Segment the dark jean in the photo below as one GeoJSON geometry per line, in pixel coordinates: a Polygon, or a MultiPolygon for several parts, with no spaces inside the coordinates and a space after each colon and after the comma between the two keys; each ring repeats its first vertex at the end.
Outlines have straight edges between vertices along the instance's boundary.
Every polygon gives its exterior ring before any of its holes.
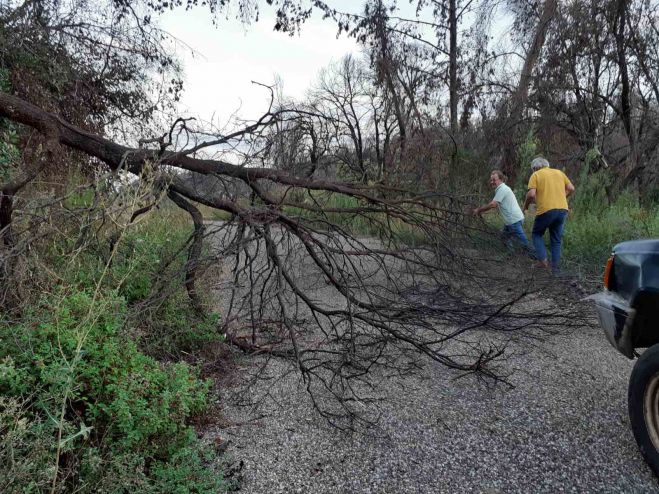
{"type": "Polygon", "coordinates": [[[512,240],[515,239],[519,243],[526,248],[529,246],[528,241],[522,226],[524,221],[520,220],[520,221],[509,225],[505,225],[502,232],[505,240],[508,247],[512,249],[514,246],[512,240]]]}
{"type": "Polygon", "coordinates": [[[547,254],[543,236],[546,230],[549,229],[550,237],[550,241],[551,261],[552,271],[557,272],[561,254],[561,241],[568,211],[563,209],[552,209],[538,216],[536,216],[532,232],[532,239],[538,261],[547,261],[547,254]]]}

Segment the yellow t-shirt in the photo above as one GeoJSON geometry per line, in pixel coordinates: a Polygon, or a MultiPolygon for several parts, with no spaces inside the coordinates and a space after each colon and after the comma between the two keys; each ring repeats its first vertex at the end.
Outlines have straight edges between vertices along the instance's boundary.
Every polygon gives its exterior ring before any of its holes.
{"type": "Polygon", "coordinates": [[[553,209],[561,209],[568,210],[568,205],[566,195],[566,186],[571,183],[567,176],[561,170],[545,167],[533,173],[530,178],[528,184],[528,189],[536,189],[536,216],[553,209]]]}

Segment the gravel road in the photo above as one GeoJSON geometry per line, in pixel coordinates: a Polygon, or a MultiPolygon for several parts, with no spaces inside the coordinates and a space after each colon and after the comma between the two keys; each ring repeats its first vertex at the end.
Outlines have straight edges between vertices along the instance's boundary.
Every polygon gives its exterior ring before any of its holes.
{"type": "MultiPolygon", "coordinates": [[[[378,427],[365,432],[343,432],[332,427],[316,414],[302,383],[293,371],[278,379],[259,381],[246,395],[242,386],[223,383],[216,392],[223,423],[206,430],[206,438],[226,447],[224,459],[235,467],[241,463],[238,490],[249,493],[394,493],[625,492],[659,492],[659,485],[639,454],[630,429],[626,402],[627,382],[633,363],[612,349],[597,327],[583,327],[569,333],[548,337],[541,341],[524,340],[512,346],[504,368],[512,372],[509,380],[515,387],[487,385],[473,377],[462,377],[431,361],[415,375],[388,377],[379,386],[386,399],[381,403],[378,427]]],[[[244,377],[263,363],[258,357],[235,356],[235,383],[246,381],[244,377]]],[[[569,301],[550,299],[539,294],[539,303],[559,306],[569,301]]],[[[274,377],[288,370],[282,362],[271,367],[274,377]]]]}
{"type": "MultiPolygon", "coordinates": [[[[208,434],[229,442],[227,457],[235,463],[244,461],[240,490],[251,493],[420,493],[451,492],[659,492],[659,486],[639,455],[630,430],[626,409],[626,383],[633,364],[613,350],[595,328],[584,328],[582,333],[552,338],[534,349],[526,347],[510,360],[514,389],[489,388],[469,378],[458,379],[441,366],[429,364],[419,376],[390,378],[378,430],[366,434],[341,432],[319,420],[296,376],[259,384],[254,394],[268,390],[271,397],[256,408],[240,406],[235,389],[223,392],[221,398],[227,420],[242,424],[212,431],[208,434]]],[[[244,359],[243,366],[257,365],[257,361],[244,359]]]]}

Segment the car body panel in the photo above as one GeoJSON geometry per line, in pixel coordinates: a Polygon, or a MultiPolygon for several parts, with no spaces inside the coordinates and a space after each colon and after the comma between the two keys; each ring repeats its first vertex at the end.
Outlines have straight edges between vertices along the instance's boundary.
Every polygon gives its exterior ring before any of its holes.
{"type": "Polygon", "coordinates": [[[643,455],[655,474],[659,477],[659,410],[657,406],[657,370],[659,366],[659,240],[642,240],[621,243],[615,246],[605,272],[605,291],[585,298],[594,302],[602,328],[611,345],[630,359],[639,356],[630,378],[628,392],[628,405],[631,424],[635,439],[643,455]],[[635,348],[649,348],[639,355],[635,348]]]}
{"type": "Polygon", "coordinates": [[[594,301],[600,322],[607,338],[614,347],[629,358],[634,358],[636,348],[649,347],[659,342],[659,239],[622,242],[613,248],[613,268],[607,290],[586,298],[594,301]]]}
{"type": "Polygon", "coordinates": [[[615,292],[627,301],[630,305],[634,306],[634,301],[640,292],[651,290],[659,290],[659,239],[652,240],[641,240],[624,242],[616,245],[613,250],[614,259],[613,274],[610,290],[615,292]]]}
{"type": "Polygon", "coordinates": [[[627,304],[626,300],[614,293],[610,292],[602,292],[585,298],[594,302],[596,307],[600,323],[609,342],[619,351],[630,359],[634,357],[634,349],[632,335],[632,329],[636,311],[627,304]]]}

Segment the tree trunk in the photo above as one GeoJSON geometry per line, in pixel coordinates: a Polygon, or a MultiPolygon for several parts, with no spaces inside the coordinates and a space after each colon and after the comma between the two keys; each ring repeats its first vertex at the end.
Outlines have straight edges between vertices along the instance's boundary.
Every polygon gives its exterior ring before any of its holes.
{"type": "Polygon", "coordinates": [[[389,43],[386,22],[387,24],[387,20],[384,6],[379,2],[378,7],[377,32],[380,43],[379,77],[383,79],[393,107],[399,129],[401,156],[405,148],[407,135],[406,130],[406,124],[400,99],[395,87],[394,80],[392,73],[395,69],[389,51],[389,43]]]}
{"type": "Polygon", "coordinates": [[[632,117],[631,90],[630,86],[628,66],[626,56],[626,45],[627,43],[625,29],[628,21],[626,21],[628,0],[618,0],[616,7],[616,14],[614,34],[616,42],[617,61],[621,80],[620,107],[625,132],[628,138],[629,146],[629,151],[622,174],[624,186],[628,186],[634,178],[636,169],[638,165],[638,145],[633,124],[632,117]]]}
{"type": "Polygon", "coordinates": [[[189,298],[194,309],[199,313],[204,314],[204,309],[203,304],[196,289],[197,270],[199,266],[202,250],[203,240],[205,229],[201,212],[190,202],[177,193],[170,189],[167,196],[179,207],[189,213],[193,221],[194,227],[191,244],[188,253],[188,259],[185,266],[185,285],[189,298]]]}
{"type": "Polygon", "coordinates": [[[12,248],[15,242],[12,225],[13,201],[13,194],[6,194],[0,191],[0,239],[7,248],[12,248]]]}
{"type": "Polygon", "coordinates": [[[457,0],[450,0],[449,5],[449,80],[450,114],[450,129],[455,139],[458,129],[458,93],[457,70],[457,0]]]}
{"type": "Polygon", "coordinates": [[[527,52],[517,87],[511,98],[509,122],[509,129],[504,134],[504,145],[502,171],[509,177],[511,182],[515,181],[518,171],[516,156],[516,149],[520,132],[520,124],[522,119],[523,111],[528,99],[528,95],[532,72],[536,65],[544,44],[549,27],[556,14],[558,4],[557,0],[546,0],[540,19],[536,28],[532,42],[527,52]]]}
{"type": "MultiPolygon", "coordinates": [[[[457,142],[458,122],[458,92],[457,69],[457,0],[449,0],[449,79],[450,131],[454,142],[457,142]]],[[[455,171],[457,167],[457,153],[458,149],[456,146],[451,156],[451,171],[455,171]]]]}
{"type": "Polygon", "coordinates": [[[318,140],[312,123],[309,127],[309,135],[311,140],[310,159],[310,163],[311,165],[305,174],[306,177],[311,178],[315,172],[318,167],[319,161],[318,140]]]}

